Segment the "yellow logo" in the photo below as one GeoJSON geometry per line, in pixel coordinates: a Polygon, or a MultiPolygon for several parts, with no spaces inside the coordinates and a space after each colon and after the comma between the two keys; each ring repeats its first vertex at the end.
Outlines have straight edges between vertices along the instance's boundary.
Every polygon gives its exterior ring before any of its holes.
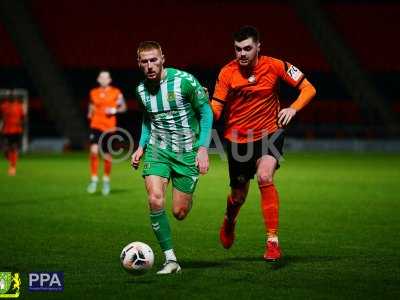
{"type": "Polygon", "coordinates": [[[168,101],[174,101],[176,97],[175,98],[175,93],[173,92],[168,92],[168,101]]]}
{"type": "Polygon", "coordinates": [[[18,298],[20,294],[21,282],[19,273],[7,272],[0,272],[0,298],[18,298]]]}

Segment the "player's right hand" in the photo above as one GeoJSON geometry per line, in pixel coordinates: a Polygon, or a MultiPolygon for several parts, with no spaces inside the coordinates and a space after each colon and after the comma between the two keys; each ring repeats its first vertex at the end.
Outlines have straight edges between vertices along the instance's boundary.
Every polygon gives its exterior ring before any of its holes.
{"type": "Polygon", "coordinates": [[[110,117],[111,116],[115,115],[117,113],[117,109],[114,107],[109,107],[105,108],[105,111],[106,115],[110,117]]]}
{"type": "Polygon", "coordinates": [[[200,146],[197,153],[195,161],[196,161],[196,165],[201,175],[202,174],[203,175],[207,173],[208,172],[209,164],[208,151],[206,147],[200,146]]]}
{"type": "Polygon", "coordinates": [[[278,114],[278,126],[281,127],[288,125],[288,124],[296,114],[296,110],[294,108],[288,107],[289,108],[282,109],[278,114]]]}
{"type": "Polygon", "coordinates": [[[138,169],[141,157],[142,157],[143,153],[144,152],[142,147],[139,146],[136,151],[132,154],[131,159],[131,165],[134,169],[138,169]]]}

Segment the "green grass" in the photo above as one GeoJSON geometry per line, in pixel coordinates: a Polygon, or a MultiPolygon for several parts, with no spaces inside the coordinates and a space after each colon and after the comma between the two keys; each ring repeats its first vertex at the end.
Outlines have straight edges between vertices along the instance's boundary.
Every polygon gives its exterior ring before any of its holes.
{"type": "MultiPolygon", "coordinates": [[[[85,193],[88,177],[87,154],[71,154],[60,156],[29,155],[20,160],[17,177],[11,178],[6,175],[6,161],[0,161],[0,271],[22,272],[22,298],[45,299],[165,299],[208,299],[279,298],[302,299],[374,298],[391,299],[400,298],[400,155],[368,154],[288,154],[276,177],[276,183],[281,197],[280,242],[286,258],[278,269],[261,260],[264,250],[264,231],[259,204],[258,190],[253,181],[247,201],[240,213],[237,229],[237,241],[229,252],[219,246],[218,233],[225,208],[225,201],[228,190],[227,163],[214,156],[211,163],[210,174],[201,178],[194,199],[194,207],[186,220],[178,222],[169,213],[175,248],[184,272],[173,276],[160,277],[154,274],[163,262],[163,257],[150,226],[145,191],[140,172],[132,171],[127,162],[114,165],[112,183],[113,193],[109,196],[89,195],[85,193]],[[122,270],[119,263],[119,255],[122,247],[134,240],[146,242],[154,249],[156,257],[155,267],[148,273],[140,277],[133,277],[122,270]],[[65,290],[61,293],[29,293],[27,287],[29,271],[65,271],[65,290]]],[[[170,209],[170,191],[167,201],[170,209]]]]}

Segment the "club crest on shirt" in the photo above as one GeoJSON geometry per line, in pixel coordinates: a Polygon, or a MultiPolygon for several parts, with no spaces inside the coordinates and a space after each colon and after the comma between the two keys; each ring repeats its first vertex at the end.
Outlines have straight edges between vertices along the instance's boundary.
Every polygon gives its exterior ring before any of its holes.
{"type": "Polygon", "coordinates": [[[173,92],[168,92],[168,101],[174,101],[176,97],[174,92],[172,91],[173,92]]]}
{"type": "Polygon", "coordinates": [[[255,75],[251,75],[248,79],[248,82],[251,83],[255,83],[256,82],[256,78],[255,75]]]}

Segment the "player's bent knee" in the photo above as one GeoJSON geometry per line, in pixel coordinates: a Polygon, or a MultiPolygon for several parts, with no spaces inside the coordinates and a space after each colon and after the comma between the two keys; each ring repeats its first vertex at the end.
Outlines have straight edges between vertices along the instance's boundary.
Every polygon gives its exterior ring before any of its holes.
{"type": "Polygon", "coordinates": [[[243,204],[246,198],[246,193],[244,192],[235,192],[231,194],[232,203],[233,202],[237,204],[243,204]]]}
{"type": "Polygon", "coordinates": [[[259,186],[268,185],[274,184],[273,183],[273,178],[272,174],[259,174],[257,180],[258,178],[258,182],[259,186]]]}
{"type": "Polygon", "coordinates": [[[98,146],[96,145],[92,145],[90,148],[90,153],[93,155],[98,155],[98,146]]]}
{"type": "Polygon", "coordinates": [[[152,211],[155,211],[163,209],[163,196],[161,193],[153,192],[148,195],[148,197],[149,205],[152,211]]]}
{"type": "Polygon", "coordinates": [[[173,213],[174,217],[178,220],[182,220],[185,219],[188,213],[188,210],[186,208],[182,207],[181,207],[177,209],[175,209],[174,208],[173,213]]]}

